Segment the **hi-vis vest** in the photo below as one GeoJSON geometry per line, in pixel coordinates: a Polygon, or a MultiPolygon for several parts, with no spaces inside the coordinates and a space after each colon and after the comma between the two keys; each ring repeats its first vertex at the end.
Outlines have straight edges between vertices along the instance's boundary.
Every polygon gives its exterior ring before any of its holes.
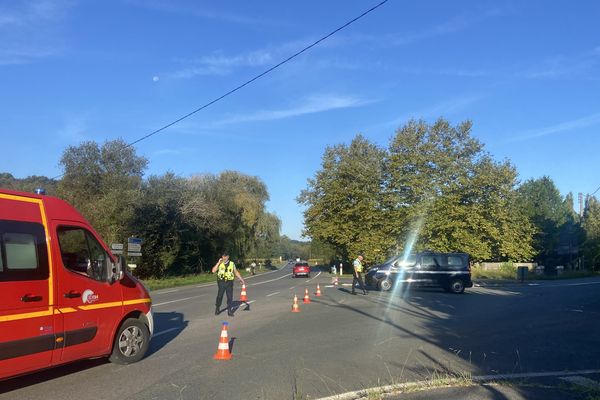
{"type": "Polygon", "coordinates": [[[218,267],[217,274],[217,278],[221,280],[231,281],[234,280],[234,272],[235,264],[231,261],[230,260],[228,265],[227,265],[223,262],[220,263],[218,267]]]}
{"type": "Polygon", "coordinates": [[[362,264],[358,258],[354,261],[353,265],[355,269],[358,273],[362,273],[363,269],[363,268],[362,264]]]}

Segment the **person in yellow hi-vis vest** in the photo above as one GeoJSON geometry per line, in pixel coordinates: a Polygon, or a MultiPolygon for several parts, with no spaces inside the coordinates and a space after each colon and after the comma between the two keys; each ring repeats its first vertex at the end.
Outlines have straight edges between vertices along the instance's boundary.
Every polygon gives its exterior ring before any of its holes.
{"type": "Polygon", "coordinates": [[[229,254],[225,252],[217,262],[212,269],[212,273],[217,273],[218,295],[217,293],[216,302],[215,315],[219,314],[221,310],[220,309],[224,293],[227,295],[227,308],[229,317],[234,315],[232,307],[233,291],[233,286],[235,275],[239,279],[242,284],[246,283],[236,268],[235,264],[229,260],[229,254]]]}
{"type": "Polygon", "coordinates": [[[362,278],[363,267],[362,263],[363,259],[363,255],[360,255],[354,260],[353,265],[354,269],[352,287],[352,295],[356,295],[355,288],[356,283],[358,283],[363,292],[364,295],[368,295],[362,278]]]}

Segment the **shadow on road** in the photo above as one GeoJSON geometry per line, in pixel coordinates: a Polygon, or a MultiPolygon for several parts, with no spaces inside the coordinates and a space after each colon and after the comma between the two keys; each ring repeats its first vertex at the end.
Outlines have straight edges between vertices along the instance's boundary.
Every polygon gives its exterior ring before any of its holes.
{"type": "MultiPolygon", "coordinates": [[[[0,387],[0,394],[33,385],[90,369],[109,363],[107,357],[88,360],[82,360],[15,378],[1,382],[0,387]]],[[[145,358],[150,357],[179,335],[187,326],[188,322],[183,320],[183,314],[174,312],[159,312],[153,314],[154,320],[154,333],[155,335],[151,341],[147,352],[145,358]]]]}
{"type": "Polygon", "coordinates": [[[164,347],[167,344],[176,338],[188,325],[188,321],[184,320],[183,314],[176,312],[156,312],[154,315],[154,336],[150,343],[150,346],[146,355],[148,357],[154,354],[164,347]]]}
{"type": "Polygon", "coordinates": [[[80,361],[65,365],[11,379],[1,382],[0,387],[0,394],[2,394],[29,386],[41,383],[89,369],[108,363],[107,358],[100,358],[102,359],[86,360],[80,361]]]}
{"type": "MultiPolygon", "coordinates": [[[[600,319],[590,317],[600,309],[600,302],[593,300],[593,289],[584,286],[576,289],[547,289],[532,287],[513,287],[489,289],[469,289],[460,295],[446,293],[440,288],[403,288],[388,292],[370,291],[368,296],[342,296],[346,300],[329,298],[333,306],[392,329],[377,331],[387,333],[377,339],[382,352],[396,340],[415,339],[425,347],[417,346],[407,355],[385,362],[401,370],[428,379],[433,377],[483,375],[593,369],[600,368],[600,349],[594,343],[594,336],[585,333],[600,331],[600,319]],[[428,345],[435,347],[438,351],[429,351],[428,345]],[[410,324],[404,319],[410,315],[410,324]],[[358,301],[347,301],[355,297],[358,301]]],[[[488,387],[490,398],[505,399],[505,394],[488,387]]],[[[338,292],[350,294],[351,288],[337,288],[338,292]]],[[[527,391],[516,388],[525,398],[527,391]]]]}
{"type": "Polygon", "coordinates": [[[337,290],[341,292],[348,293],[346,294],[351,294],[351,290],[341,287],[338,287],[337,290]]]}

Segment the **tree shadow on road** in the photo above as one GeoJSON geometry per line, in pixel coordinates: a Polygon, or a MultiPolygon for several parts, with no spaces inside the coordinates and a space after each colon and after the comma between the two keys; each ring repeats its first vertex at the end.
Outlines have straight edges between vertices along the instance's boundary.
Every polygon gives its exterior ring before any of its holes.
{"type": "MultiPolygon", "coordinates": [[[[569,312],[569,304],[579,304],[573,291],[569,296],[573,298],[569,300],[556,289],[545,291],[539,288],[499,288],[491,289],[471,289],[460,295],[446,293],[437,288],[412,288],[406,291],[372,292],[367,296],[356,296],[358,301],[335,301],[332,305],[393,328],[379,344],[388,343],[391,338],[402,340],[413,338],[424,345],[425,349],[416,344],[409,363],[387,359],[386,363],[406,372],[425,377],[431,376],[433,372],[451,375],[458,372],[479,375],[591,369],[600,368],[600,349],[592,345],[593,337],[581,333],[597,331],[600,327],[600,320],[591,318],[579,318],[582,313],[569,312]],[[434,352],[427,353],[428,344],[438,349],[434,352]],[[404,318],[411,316],[411,324],[404,324],[404,318]]],[[[506,398],[504,394],[489,387],[490,395],[498,399],[506,398]]],[[[349,293],[349,289],[339,288],[339,292],[349,293]]],[[[393,342],[381,347],[384,352],[393,342]]],[[[526,389],[516,388],[519,392],[526,393],[526,389]]]]}

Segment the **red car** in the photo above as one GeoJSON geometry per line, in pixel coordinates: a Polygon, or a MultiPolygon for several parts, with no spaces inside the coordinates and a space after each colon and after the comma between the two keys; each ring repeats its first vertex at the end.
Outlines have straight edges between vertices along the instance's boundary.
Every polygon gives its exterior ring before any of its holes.
{"type": "Polygon", "coordinates": [[[294,278],[300,275],[307,276],[305,277],[310,277],[310,272],[311,272],[309,264],[306,262],[298,262],[294,265],[293,270],[293,275],[292,275],[294,278]]]}
{"type": "Polygon", "coordinates": [[[124,364],[140,360],[148,348],[153,329],[151,298],[142,284],[123,268],[123,258],[114,256],[87,221],[68,203],[53,197],[0,189],[0,381],[6,378],[86,358],[109,357],[111,361],[124,364]]]}

